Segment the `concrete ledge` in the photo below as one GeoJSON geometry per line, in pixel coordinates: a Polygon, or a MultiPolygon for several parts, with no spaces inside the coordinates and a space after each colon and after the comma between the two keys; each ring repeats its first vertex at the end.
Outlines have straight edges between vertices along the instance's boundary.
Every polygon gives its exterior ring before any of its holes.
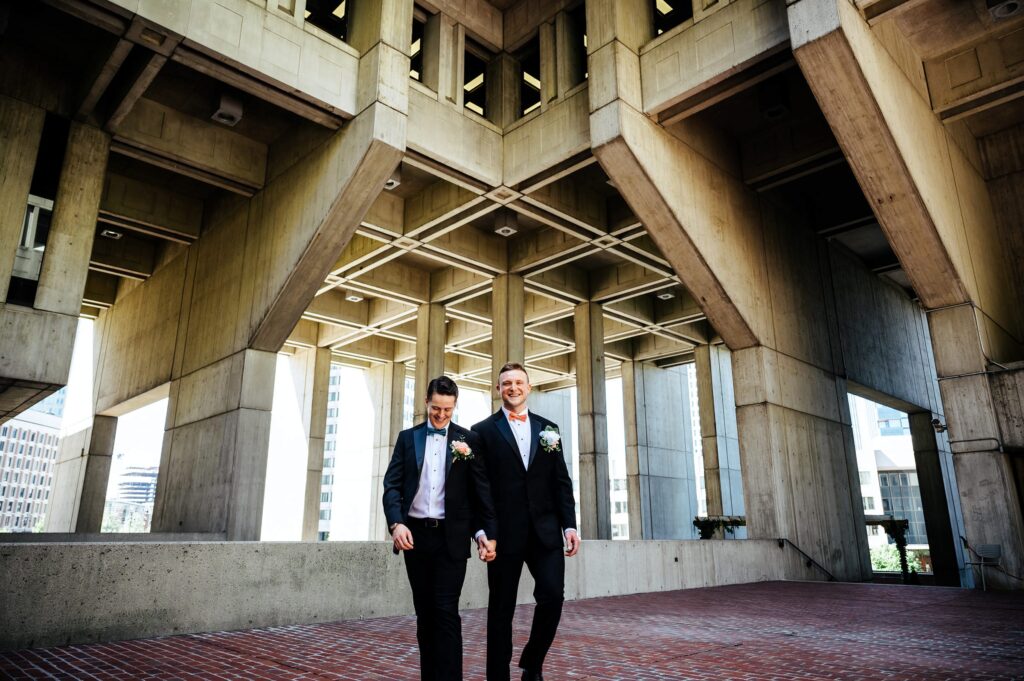
{"type": "Polygon", "coordinates": [[[125,542],[144,543],[169,543],[224,542],[226,538],[225,533],[95,533],[47,532],[37,533],[31,532],[22,533],[6,533],[0,536],[0,547],[8,543],[22,544],[27,543],[121,543],[125,542]]]}
{"type": "MultiPolygon", "coordinates": [[[[107,542],[103,543],[0,543],[0,572],[4,577],[0,601],[0,649],[5,650],[166,635],[409,614],[413,611],[402,558],[393,555],[389,542],[287,543],[235,542],[168,543],[107,542]]],[[[576,599],[772,580],[818,580],[819,575],[804,566],[796,552],[771,540],[698,541],[585,541],[578,557],[567,560],[566,598],[576,599]]],[[[460,607],[478,608],[486,606],[486,576],[483,564],[472,558],[460,607]]],[[[530,602],[533,584],[525,568],[519,602],[530,602]]]]}

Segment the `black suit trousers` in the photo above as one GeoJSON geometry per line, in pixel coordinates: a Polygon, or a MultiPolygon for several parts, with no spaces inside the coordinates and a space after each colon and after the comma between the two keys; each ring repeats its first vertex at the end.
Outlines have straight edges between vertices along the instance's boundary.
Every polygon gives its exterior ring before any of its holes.
{"type": "Polygon", "coordinates": [[[508,681],[510,677],[510,664],[512,656],[512,626],[522,568],[525,563],[535,581],[534,598],[536,603],[530,636],[520,658],[518,667],[539,671],[555,637],[560,620],[564,598],[565,559],[561,547],[546,548],[531,529],[525,552],[517,554],[503,554],[499,549],[497,558],[488,565],[489,599],[487,621],[487,681],[508,681]]]}
{"type": "Polygon", "coordinates": [[[462,645],[461,620],[458,610],[459,600],[466,572],[466,559],[452,559],[446,543],[444,528],[427,528],[416,525],[411,526],[415,548],[405,552],[405,563],[411,587],[417,619],[417,638],[420,654],[421,680],[426,681],[462,681],[462,645]]]}

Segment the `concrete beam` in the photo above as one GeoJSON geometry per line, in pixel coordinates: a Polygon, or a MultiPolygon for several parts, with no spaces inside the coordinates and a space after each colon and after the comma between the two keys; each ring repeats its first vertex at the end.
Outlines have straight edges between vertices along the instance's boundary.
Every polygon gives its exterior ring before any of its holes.
{"type": "Polygon", "coordinates": [[[107,173],[99,209],[99,221],[145,234],[181,243],[191,243],[199,237],[202,224],[203,202],[156,185],[148,184],[134,178],[113,173],[107,173]]]}
{"type": "Polygon", "coordinates": [[[1014,290],[985,182],[935,115],[852,5],[831,0],[802,0],[788,7],[795,56],[888,240],[926,308],[937,308],[971,301],[984,311],[985,348],[992,358],[1015,359],[1024,355],[1021,311],[1009,293],[1014,290]]]}
{"type": "Polygon", "coordinates": [[[137,280],[145,279],[153,273],[159,245],[151,240],[143,239],[131,233],[125,233],[117,240],[101,236],[95,239],[88,265],[91,270],[137,280]]]}
{"type": "Polygon", "coordinates": [[[1019,26],[1010,26],[965,45],[960,45],[947,54],[923,61],[932,108],[944,123],[952,123],[1018,98],[1024,95],[1024,82],[1019,55],[1019,26]]]}

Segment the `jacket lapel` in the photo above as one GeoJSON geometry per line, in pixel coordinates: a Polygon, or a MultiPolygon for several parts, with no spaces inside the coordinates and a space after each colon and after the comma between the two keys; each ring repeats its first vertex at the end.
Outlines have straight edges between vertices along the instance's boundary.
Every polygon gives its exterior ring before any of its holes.
{"type": "Polygon", "coordinates": [[[415,454],[417,470],[417,478],[418,478],[422,468],[424,458],[426,437],[426,425],[424,424],[414,430],[413,433],[415,449],[415,454]]]}
{"type": "Polygon", "coordinates": [[[497,429],[502,435],[509,445],[516,461],[518,462],[520,467],[524,470],[522,458],[516,439],[513,433],[503,410],[499,410],[494,416],[495,424],[497,429]]]}
{"type": "Polygon", "coordinates": [[[453,456],[451,446],[455,439],[455,431],[453,422],[449,422],[447,429],[447,435],[445,455],[445,470],[446,476],[445,480],[447,480],[453,460],[453,456]]]}
{"type": "Polygon", "coordinates": [[[538,448],[539,440],[539,435],[541,431],[539,419],[534,416],[530,416],[531,434],[531,441],[529,459],[529,465],[532,466],[538,448]]]}

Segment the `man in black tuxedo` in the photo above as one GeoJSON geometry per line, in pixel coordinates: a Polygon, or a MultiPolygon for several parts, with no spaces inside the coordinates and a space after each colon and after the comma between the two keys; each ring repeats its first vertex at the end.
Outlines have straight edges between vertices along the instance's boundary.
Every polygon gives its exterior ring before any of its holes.
{"type": "Polygon", "coordinates": [[[480,436],[502,539],[501,555],[488,564],[489,600],[487,622],[487,681],[509,681],[512,652],[512,624],[522,566],[526,563],[536,583],[534,594],[536,605],[530,636],[519,660],[523,681],[542,681],[541,667],[557,631],[563,603],[565,562],[562,552],[563,536],[566,544],[565,556],[574,556],[579,548],[572,483],[564,459],[557,426],[549,420],[528,411],[526,402],[531,389],[527,373],[521,364],[510,363],[501,368],[497,388],[503,403],[502,408],[490,417],[474,425],[472,430],[480,436]]]}
{"type": "Polygon", "coordinates": [[[428,681],[456,681],[462,679],[462,647],[461,624],[458,607],[474,530],[478,528],[478,554],[482,560],[494,560],[497,534],[494,509],[478,436],[450,421],[458,396],[458,386],[450,379],[444,376],[431,380],[427,389],[427,421],[400,433],[384,478],[383,507],[396,554],[403,550],[417,618],[417,638],[419,646],[421,679],[428,681]]]}

